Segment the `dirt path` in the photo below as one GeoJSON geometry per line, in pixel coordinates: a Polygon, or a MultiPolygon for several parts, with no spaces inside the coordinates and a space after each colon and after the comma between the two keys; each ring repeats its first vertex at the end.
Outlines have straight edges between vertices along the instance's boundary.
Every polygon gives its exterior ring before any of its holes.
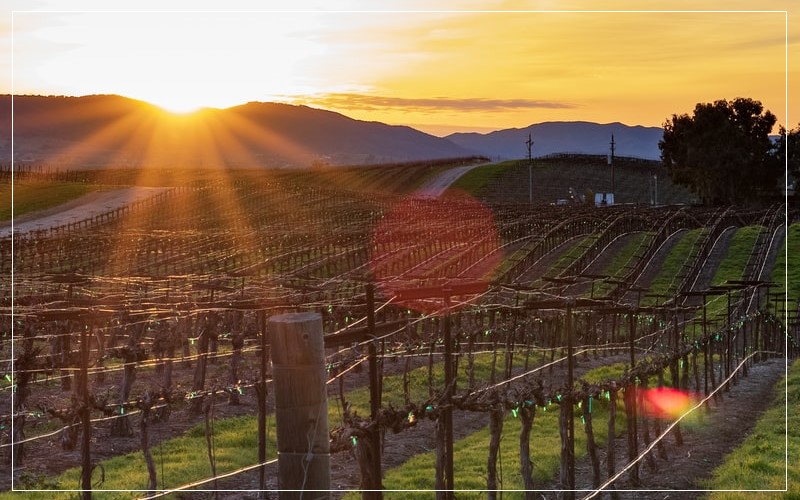
{"type": "Polygon", "coordinates": [[[472,169],[491,164],[489,163],[480,163],[480,164],[457,167],[447,170],[438,175],[427,182],[416,191],[416,196],[438,198],[455,182],[462,176],[472,169]]]}
{"type": "MultiPolygon", "coordinates": [[[[616,484],[619,499],[693,499],[702,497],[705,493],[701,480],[709,478],[714,469],[721,464],[725,456],[738,446],[752,430],[757,420],[772,402],[774,385],[780,381],[785,369],[784,359],[771,359],[750,367],[748,377],[739,379],[717,403],[712,398],[709,410],[701,409],[695,411],[702,414],[693,424],[682,426],[683,446],[676,446],[674,433],[665,438],[666,458],[660,458],[654,448],[655,468],[651,469],[643,464],[639,467],[640,486],[631,485],[629,472],[623,475],[616,484]]],[[[576,488],[585,490],[576,494],[576,498],[582,498],[591,491],[592,477],[590,461],[586,458],[576,463],[576,488]]],[[[615,443],[616,471],[621,470],[627,463],[627,444],[625,436],[617,436],[615,443]]],[[[602,448],[599,454],[601,465],[601,481],[605,481],[606,454],[607,448],[602,448]]],[[[610,498],[607,493],[593,498],[610,498]]],[[[558,488],[557,483],[550,483],[551,488],[558,488]]],[[[654,434],[652,424],[649,429],[653,438],[654,434]]],[[[644,450],[644,445],[640,441],[639,450],[644,450]]]]}
{"type": "MultiPolygon", "coordinates": [[[[108,212],[136,202],[144,200],[170,189],[163,187],[142,187],[138,186],[104,191],[96,191],[55,207],[14,218],[13,229],[15,233],[24,233],[39,230],[45,230],[86,219],[102,213],[108,212]]],[[[11,236],[11,221],[5,221],[0,224],[0,238],[11,236]]]]}

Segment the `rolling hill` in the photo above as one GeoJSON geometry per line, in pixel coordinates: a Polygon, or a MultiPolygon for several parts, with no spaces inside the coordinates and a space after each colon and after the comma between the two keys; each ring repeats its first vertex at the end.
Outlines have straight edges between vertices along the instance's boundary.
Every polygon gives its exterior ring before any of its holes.
{"type": "MultiPolygon", "coordinates": [[[[396,162],[469,156],[469,152],[447,140],[421,132],[409,127],[355,120],[334,112],[286,104],[255,102],[221,110],[208,108],[189,115],[174,115],[148,103],[113,95],[94,95],[81,97],[14,96],[14,157],[16,161],[46,163],[63,168],[80,168],[156,166],[299,167],[321,162],[333,165],[396,162]]],[[[0,162],[11,160],[11,95],[0,96],[0,113],[4,118],[0,130],[0,162]]]]}

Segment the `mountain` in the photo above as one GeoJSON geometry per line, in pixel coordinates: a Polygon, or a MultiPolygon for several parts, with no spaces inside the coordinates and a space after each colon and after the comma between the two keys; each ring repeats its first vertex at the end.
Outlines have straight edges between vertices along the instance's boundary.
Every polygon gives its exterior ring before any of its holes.
{"type": "MultiPolygon", "coordinates": [[[[114,95],[93,95],[84,97],[14,96],[13,107],[14,158],[18,162],[46,163],[58,168],[129,167],[154,166],[301,167],[320,162],[334,165],[396,162],[470,156],[469,152],[447,140],[406,127],[356,120],[334,112],[286,104],[254,102],[222,110],[209,108],[187,115],[174,115],[148,103],[114,95]]],[[[0,161],[7,162],[11,160],[11,96],[3,94],[0,98],[0,161]]]]}
{"type": "Polygon", "coordinates": [[[663,129],[656,127],[630,126],[619,123],[601,124],[577,121],[578,122],[546,122],[525,127],[501,130],[485,134],[471,133],[456,133],[445,137],[452,142],[475,153],[484,155],[494,159],[516,159],[528,157],[526,142],[530,133],[533,141],[532,156],[536,157],[559,153],[609,154],[611,135],[614,134],[615,156],[626,156],[650,159],[660,159],[658,141],[663,137],[663,129]]]}

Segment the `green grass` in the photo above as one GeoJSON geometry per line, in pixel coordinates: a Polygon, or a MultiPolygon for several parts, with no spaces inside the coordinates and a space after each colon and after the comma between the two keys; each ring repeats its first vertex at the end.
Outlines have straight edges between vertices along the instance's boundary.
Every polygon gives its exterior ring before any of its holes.
{"type": "Polygon", "coordinates": [[[455,181],[450,187],[450,189],[456,189],[464,191],[472,195],[478,195],[489,185],[499,179],[506,170],[516,165],[517,161],[508,161],[479,167],[471,170],[455,181]]]}
{"type": "MultiPolygon", "coordinates": [[[[150,449],[157,469],[158,487],[175,487],[211,476],[211,468],[207,457],[204,424],[192,428],[183,436],[165,441],[150,449]]],[[[257,463],[257,422],[254,416],[214,420],[214,444],[216,452],[216,467],[219,474],[257,463]]],[[[112,458],[101,463],[105,471],[105,482],[94,488],[93,497],[103,499],[125,499],[142,497],[142,493],[130,490],[146,490],[148,478],[143,453],[137,452],[112,458]],[[100,490],[125,490],[118,492],[104,492],[100,490]]],[[[54,478],[48,478],[46,482],[60,489],[80,489],[80,467],[75,467],[54,478]]],[[[25,499],[75,498],[76,493],[60,492],[31,492],[25,494],[25,499]]],[[[273,429],[267,448],[268,459],[274,458],[276,447],[273,429]]],[[[19,493],[5,492],[0,495],[0,499],[18,498],[19,493]]],[[[95,470],[93,484],[99,480],[100,472],[95,470]]],[[[138,425],[138,417],[133,417],[132,425],[138,425]]],[[[199,488],[211,489],[211,484],[199,488]]]]}
{"type": "MultiPolygon", "coordinates": [[[[791,366],[788,376],[788,401],[786,397],[786,378],[775,386],[775,401],[756,424],[755,429],[738,448],[726,457],[725,462],[714,471],[713,477],[704,484],[706,488],[716,490],[759,490],[772,489],[781,490],[787,487],[786,482],[787,451],[786,442],[788,435],[788,493],[761,493],[760,497],[796,499],[800,499],[800,413],[796,412],[800,405],[800,361],[796,360],[791,366]],[[788,403],[788,433],[785,412],[788,403]]],[[[716,492],[706,496],[711,500],[720,500],[754,498],[754,493],[738,492],[716,492]]]]}
{"type": "MultiPolygon", "coordinates": [[[[166,441],[152,450],[159,476],[159,489],[162,485],[161,458],[163,452],[164,485],[169,488],[210,476],[203,425],[198,425],[180,437],[166,441]]],[[[253,464],[256,460],[256,417],[247,416],[214,421],[214,439],[217,452],[217,471],[221,473],[253,464]]],[[[531,439],[536,484],[543,485],[554,478],[559,468],[560,440],[557,429],[558,405],[549,405],[546,411],[538,408],[531,439]]],[[[486,454],[489,432],[487,427],[455,443],[456,457],[456,488],[478,491],[486,487],[486,454]]],[[[434,451],[413,456],[401,467],[386,471],[385,487],[389,489],[434,489],[434,451]]],[[[146,487],[147,477],[142,453],[132,453],[104,461],[107,481],[97,489],[141,490],[146,487]]],[[[501,465],[504,469],[502,489],[521,489],[522,483],[518,468],[518,438],[520,427],[519,421],[511,412],[506,414],[501,444],[501,465]]],[[[419,402],[428,399],[428,366],[409,371],[412,402],[419,402]]],[[[593,411],[595,436],[598,446],[603,446],[607,439],[607,402],[596,401],[593,411]]],[[[618,378],[627,366],[624,362],[593,369],[581,378],[591,383],[618,378]]],[[[384,404],[402,405],[402,374],[384,378],[384,404]]],[[[369,411],[369,390],[365,387],[347,393],[345,397],[359,415],[367,415],[369,411]]],[[[79,468],[74,468],[55,478],[45,478],[40,484],[48,483],[60,489],[74,489],[78,486],[79,468]]],[[[475,380],[488,380],[493,361],[491,353],[481,353],[474,358],[475,380]]],[[[331,396],[328,407],[330,425],[336,425],[341,417],[335,396],[331,396]]],[[[578,424],[576,435],[576,458],[585,457],[585,435],[578,424]]],[[[97,498],[136,498],[136,493],[96,493],[97,498]]],[[[31,493],[30,498],[71,498],[70,494],[31,493]]],[[[466,378],[467,359],[461,358],[458,374],[461,388],[466,378]]],[[[441,362],[434,365],[434,384],[441,384],[443,379],[441,362]]],[[[624,429],[624,410],[618,412],[617,431],[624,429]]],[[[515,366],[524,364],[524,355],[518,353],[514,357],[515,366]]],[[[268,444],[268,457],[274,458],[275,442],[268,444]]],[[[496,358],[498,373],[503,367],[503,358],[502,354],[496,358]]]]}
{"type": "MultiPolygon", "coordinates": [[[[538,408],[531,434],[531,458],[534,465],[534,481],[540,485],[552,479],[558,471],[560,456],[560,438],[558,434],[558,405],[551,405],[546,412],[538,408]]],[[[454,484],[456,489],[473,490],[486,489],[487,465],[487,450],[490,434],[487,427],[454,443],[454,484]]],[[[387,489],[421,490],[435,490],[435,452],[431,451],[414,456],[401,466],[387,471],[383,483],[387,489]]],[[[501,439],[498,469],[502,468],[503,482],[497,486],[503,489],[520,489],[523,483],[519,470],[519,444],[520,420],[508,413],[505,418],[501,439]]],[[[580,456],[585,448],[585,433],[576,432],[576,455],[580,456]]],[[[601,425],[595,427],[597,442],[606,439],[601,425]]],[[[484,498],[485,494],[476,493],[472,495],[460,493],[458,498],[484,498]]],[[[352,493],[345,498],[358,498],[357,494],[352,493]]],[[[601,413],[599,404],[595,413],[598,417],[601,413]]]]}
{"type": "Polygon", "coordinates": [[[590,246],[598,239],[599,235],[594,234],[581,238],[577,238],[573,243],[569,244],[568,248],[556,261],[544,275],[548,277],[556,277],[578,258],[583,255],[590,246]]]}
{"type": "MultiPolygon", "coordinates": [[[[212,476],[207,456],[204,426],[201,424],[190,429],[183,436],[165,441],[151,450],[157,467],[158,487],[162,488],[161,457],[163,453],[164,484],[167,489],[212,476]]],[[[214,421],[214,439],[218,474],[257,463],[257,420],[255,416],[244,416],[214,421]]],[[[140,497],[139,493],[98,493],[98,490],[144,490],[147,484],[146,467],[142,452],[128,454],[103,461],[102,465],[106,472],[106,481],[94,491],[97,498],[123,499],[140,497]]],[[[428,366],[409,371],[411,400],[415,402],[428,400],[428,366]]],[[[384,377],[384,405],[390,403],[401,407],[403,403],[402,374],[384,377]]],[[[39,487],[44,484],[57,485],[56,489],[79,489],[80,468],[75,467],[56,477],[42,478],[38,481],[39,487]]],[[[369,414],[369,387],[363,387],[346,393],[346,399],[358,415],[365,416],[369,414]]],[[[492,353],[483,353],[475,356],[474,368],[476,381],[489,380],[492,363],[492,353]]],[[[336,396],[331,396],[328,401],[328,417],[330,426],[334,426],[341,422],[341,413],[336,396]]],[[[73,498],[75,494],[63,493],[31,493],[29,499],[73,498]]],[[[442,362],[436,362],[433,371],[434,384],[441,386],[444,378],[442,362]]],[[[458,379],[462,385],[466,383],[467,360],[463,357],[459,365],[458,379]]],[[[275,457],[274,428],[267,449],[269,459],[275,457]]],[[[504,365],[503,355],[497,357],[497,367],[498,377],[504,365]]],[[[514,357],[514,364],[519,367],[524,363],[524,356],[519,354],[514,357]]],[[[9,492],[0,495],[0,500],[11,497],[9,492]]],[[[138,415],[132,421],[132,425],[138,425],[138,415]]],[[[210,489],[210,484],[201,488],[210,489]]]]}
{"type": "MultiPolygon", "coordinates": [[[[92,191],[99,189],[99,186],[72,182],[15,182],[13,188],[13,213],[15,217],[28,213],[53,207],[79,197],[92,191]]],[[[0,184],[0,221],[10,220],[12,216],[12,184],[0,184]]]]}
{"type": "Polygon", "coordinates": [[[712,280],[712,286],[724,284],[728,280],[732,280],[741,279],[746,264],[751,254],[754,245],[759,235],[763,230],[763,226],[747,226],[738,229],[732,238],[725,256],[721,262],[712,280]]]}
{"type": "Polygon", "coordinates": [[[492,279],[498,279],[504,275],[527,256],[531,251],[541,244],[541,241],[534,239],[529,239],[524,245],[516,250],[507,257],[504,258],[500,264],[493,272],[492,279]]]}
{"type": "Polygon", "coordinates": [[[785,293],[788,282],[788,294],[790,307],[797,304],[800,299],[800,223],[795,223],[790,225],[788,229],[785,243],[782,247],[778,256],[771,276],[771,280],[780,285],[779,293],[785,293]],[[788,270],[787,267],[787,246],[788,248],[788,270]]]}
{"type": "MultiPolygon", "coordinates": [[[[538,407],[531,434],[531,459],[534,465],[534,482],[538,485],[543,485],[555,478],[559,469],[561,444],[558,429],[558,405],[552,404],[545,410],[538,407]]],[[[486,488],[487,468],[487,451],[490,435],[488,426],[454,443],[454,485],[456,489],[479,490],[486,488]]],[[[386,489],[413,490],[435,490],[435,450],[413,456],[401,466],[386,471],[383,483],[386,489]]],[[[497,487],[507,490],[522,489],[523,483],[519,470],[519,434],[521,427],[520,421],[511,411],[505,415],[500,447],[498,469],[502,469],[502,481],[497,487]]],[[[596,446],[604,446],[607,442],[607,402],[602,400],[593,405],[592,416],[596,446]]],[[[581,378],[592,383],[617,378],[622,375],[625,368],[624,362],[593,369],[581,378]]],[[[577,460],[586,456],[586,434],[582,431],[578,414],[576,415],[575,450],[577,460]]],[[[619,409],[616,421],[616,433],[624,429],[624,413],[621,397],[617,400],[619,409]]],[[[485,498],[485,493],[470,493],[459,492],[459,498],[485,498]]],[[[360,497],[352,492],[344,498],[355,499],[360,497]]]]}
{"type": "MultiPolygon", "coordinates": [[[[643,250],[652,239],[654,235],[649,232],[636,233],[631,234],[623,248],[616,252],[611,261],[600,273],[616,278],[622,278],[621,273],[628,269],[637,254],[641,254],[643,250]]],[[[613,289],[613,285],[605,283],[600,283],[599,286],[595,286],[594,293],[594,297],[602,297],[606,295],[613,289]]],[[[587,292],[587,295],[591,292],[587,292]]]]}
{"type": "MultiPolygon", "coordinates": [[[[712,279],[711,286],[724,285],[728,280],[741,280],[747,263],[759,234],[764,230],[762,226],[747,226],[738,229],[732,238],[725,256],[719,265],[712,279]]],[[[724,317],[727,313],[727,299],[725,295],[709,296],[708,300],[707,315],[709,319],[719,316],[724,317]]],[[[732,293],[731,296],[732,302],[738,294],[732,293]]]]}
{"type": "MultiPolygon", "coordinates": [[[[649,294],[663,294],[674,293],[676,288],[680,284],[677,279],[683,267],[684,263],[694,257],[693,249],[696,241],[702,235],[703,229],[696,229],[685,232],[678,242],[673,247],[665,259],[658,273],[651,283],[649,290],[649,294]]],[[[653,297],[646,296],[642,298],[641,305],[646,306],[652,305],[657,302],[663,302],[663,298],[657,299],[653,297]]]]}

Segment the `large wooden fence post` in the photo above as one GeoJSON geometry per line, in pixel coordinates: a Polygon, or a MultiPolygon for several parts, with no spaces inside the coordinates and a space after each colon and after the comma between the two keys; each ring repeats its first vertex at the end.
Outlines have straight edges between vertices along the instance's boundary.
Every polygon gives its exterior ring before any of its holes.
{"type": "Polygon", "coordinates": [[[270,318],[268,328],[271,352],[275,399],[280,500],[307,498],[330,498],[330,447],[327,412],[326,378],[322,320],[318,313],[290,313],[270,318]],[[315,495],[303,495],[303,491],[318,491],[315,495]]]}

